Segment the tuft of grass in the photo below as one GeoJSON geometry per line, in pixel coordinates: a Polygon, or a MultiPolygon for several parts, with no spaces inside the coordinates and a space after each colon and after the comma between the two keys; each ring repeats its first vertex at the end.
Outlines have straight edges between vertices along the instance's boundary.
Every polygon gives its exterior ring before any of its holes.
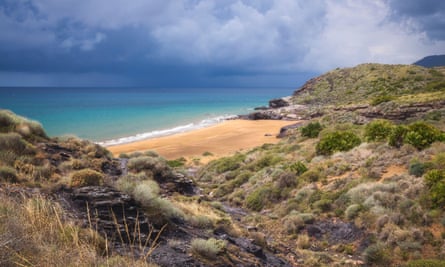
{"type": "Polygon", "coordinates": [[[18,179],[16,171],[14,168],[7,166],[0,166],[0,181],[4,182],[13,183],[18,182],[18,179]]]}
{"type": "Polygon", "coordinates": [[[114,266],[151,266],[146,260],[131,256],[120,256],[116,255],[110,256],[109,245],[107,240],[92,228],[80,228],[76,222],[70,220],[71,216],[67,216],[59,204],[40,196],[30,197],[25,197],[18,199],[0,194],[0,265],[5,266],[114,266]]]}
{"type": "Polygon", "coordinates": [[[296,234],[301,230],[304,228],[305,222],[302,217],[297,214],[290,214],[285,217],[284,217],[282,221],[283,225],[283,229],[289,234],[296,234]]]}
{"type": "Polygon", "coordinates": [[[206,240],[204,239],[196,238],[191,241],[191,249],[192,253],[203,257],[208,259],[212,259],[213,260],[217,258],[218,254],[219,254],[225,251],[227,245],[226,241],[222,240],[219,240],[212,238],[206,240]]]}
{"type": "Polygon", "coordinates": [[[144,206],[150,206],[155,198],[158,198],[159,196],[160,189],[158,184],[154,181],[150,180],[146,180],[136,185],[132,192],[133,197],[138,201],[144,206]]]}
{"type": "Polygon", "coordinates": [[[77,171],[73,173],[71,177],[71,181],[70,185],[73,187],[92,186],[96,186],[101,185],[103,184],[104,176],[103,174],[94,170],[90,169],[82,169],[84,170],[77,171]]]}
{"type": "Polygon", "coordinates": [[[155,178],[160,178],[168,176],[171,174],[171,169],[165,160],[159,157],[143,156],[135,157],[129,159],[127,167],[131,171],[138,172],[147,171],[151,172],[155,178]]]}
{"type": "Polygon", "coordinates": [[[308,249],[310,246],[310,237],[306,234],[300,234],[302,235],[298,235],[297,242],[297,247],[301,249],[308,249]]]}
{"type": "Polygon", "coordinates": [[[40,123],[26,119],[26,118],[19,116],[8,110],[0,110],[0,133],[16,132],[28,140],[36,140],[49,139],[40,123]]]}
{"type": "Polygon", "coordinates": [[[363,256],[366,264],[370,265],[383,266],[387,266],[390,262],[390,255],[387,249],[387,248],[380,244],[373,244],[366,248],[364,252],[363,251],[363,256]]]}

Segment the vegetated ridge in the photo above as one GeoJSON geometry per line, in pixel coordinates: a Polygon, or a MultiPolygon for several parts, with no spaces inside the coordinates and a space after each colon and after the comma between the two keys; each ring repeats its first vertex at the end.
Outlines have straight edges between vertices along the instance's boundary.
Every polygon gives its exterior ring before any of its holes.
{"type": "Polygon", "coordinates": [[[271,101],[270,108],[245,116],[251,119],[260,118],[298,120],[297,124],[282,130],[280,143],[264,145],[251,150],[215,160],[205,165],[199,163],[199,157],[188,163],[184,158],[168,161],[151,151],[126,155],[115,160],[106,149],[86,141],[73,138],[48,138],[39,124],[27,120],[7,111],[0,111],[0,204],[0,262],[2,266],[29,265],[64,265],[147,266],[424,266],[443,266],[445,255],[445,79],[444,68],[427,68],[411,65],[364,64],[353,68],[337,69],[310,80],[289,97],[271,101]]]}

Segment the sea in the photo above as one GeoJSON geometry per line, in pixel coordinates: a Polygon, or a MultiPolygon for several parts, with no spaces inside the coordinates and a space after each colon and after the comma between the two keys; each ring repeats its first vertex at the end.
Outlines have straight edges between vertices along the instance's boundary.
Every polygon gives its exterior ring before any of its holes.
{"type": "Polygon", "coordinates": [[[67,88],[45,87],[0,87],[0,109],[8,109],[19,115],[35,120],[41,123],[49,136],[63,136],[72,135],[104,145],[112,145],[125,143],[184,132],[213,125],[241,114],[247,114],[254,111],[254,107],[267,106],[270,99],[291,95],[295,89],[289,88],[67,88]]]}

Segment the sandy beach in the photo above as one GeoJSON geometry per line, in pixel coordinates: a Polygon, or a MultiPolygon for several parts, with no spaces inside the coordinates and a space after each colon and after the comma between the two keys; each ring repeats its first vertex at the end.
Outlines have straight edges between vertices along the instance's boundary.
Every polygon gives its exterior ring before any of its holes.
{"type": "Polygon", "coordinates": [[[183,133],[162,137],[134,142],[125,144],[106,147],[116,156],[122,153],[130,153],[130,152],[151,150],[155,151],[166,159],[176,159],[180,157],[191,158],[198,157],[204,160],[228,155],[238,151],[250,149],[265,143],[277,143],[281,139],[275,138],[281,127],[295,123],[295,121],[265,120],[231,120],[205,128],[183,133]],[[214,155],[211,157],[203,157],[203,152],[209,152],[214,155]]]}

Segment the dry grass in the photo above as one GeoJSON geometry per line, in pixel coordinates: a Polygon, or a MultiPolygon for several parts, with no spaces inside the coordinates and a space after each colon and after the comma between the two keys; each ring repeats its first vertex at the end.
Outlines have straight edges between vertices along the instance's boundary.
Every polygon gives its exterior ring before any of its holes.
{"type": "Polygon", "coordinates": [[[14,198],[1,194],[0,199],[0,266],[150,266],[146,261],[122,256],[113,256],[109,254],[108,242],[92,228],[81,228],[68,218],[62,209],[58,204],[39,196],[30,198],[26,197],[14,198]]]}

